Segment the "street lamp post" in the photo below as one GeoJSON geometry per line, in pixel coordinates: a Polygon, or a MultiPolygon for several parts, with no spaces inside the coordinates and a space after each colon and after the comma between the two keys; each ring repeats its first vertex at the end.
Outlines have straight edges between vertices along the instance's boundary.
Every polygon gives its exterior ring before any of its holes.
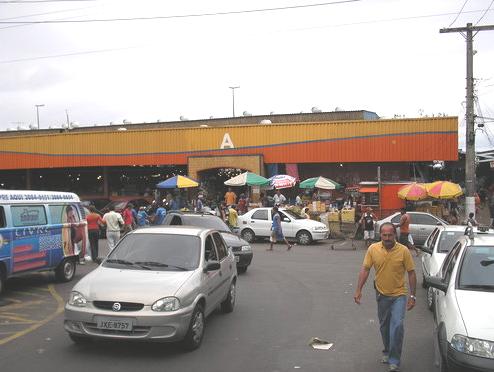
{"type": "Polygon", "coordinates": [[[40,129],[39,118],[39,107],[43,107],[46,105],[42,104],[38,104],[34,106],[36,107],[37,120],[37,126],[38,130],[40,129]]]}
{"type": "Polygon", "coordinates": [[[234,95],[235,89],[237,89],[241,87],[239,86],[233,86],[228,88],[232,89],[232,97],[233,113],[233,117],[235,117],[235,93],[234,95]]]}

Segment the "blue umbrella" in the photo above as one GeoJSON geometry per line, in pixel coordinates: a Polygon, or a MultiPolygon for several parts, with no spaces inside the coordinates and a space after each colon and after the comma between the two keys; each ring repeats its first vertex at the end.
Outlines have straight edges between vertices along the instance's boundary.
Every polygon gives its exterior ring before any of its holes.
{"type": "Polygon", "coordinates": [[[157,188],[180,188],[197,187],[199,186],[198,182],[190,178],[184,176],[178,175],[165,180],[157,184],[157,188]]]}

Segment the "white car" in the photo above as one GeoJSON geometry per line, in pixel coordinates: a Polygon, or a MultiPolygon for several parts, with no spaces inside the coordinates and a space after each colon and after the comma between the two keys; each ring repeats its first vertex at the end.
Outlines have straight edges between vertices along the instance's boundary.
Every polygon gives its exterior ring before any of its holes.
{"type": "MultiPolygon", "coordinates": [[[[279,211],[281,218],[281,225],[284,236],[288,239],[292,238],[296,238],[299,244],[306,245],[314,241],[326,239],[329,237],[329,230],[327,226],[320,222],[304,218],[292,211],[281,207],[279,211]]],[[[265,208],[256,208],[251,210],[245,214],[238,217],[239,231],[243,239],[250,243],[257,238],[263,238],[270,237],[271,233],[272,219],[272,208],[265,208]]]]}
{"type": "Polygon", "coordinates": [[[426,276],[426,284],[436,289],[434,299],[435,330],[434,335],[436,358],[441,372],[452,371],[494,371],[494,236],[490,235],[476,236],[472,231],[469,235],[462,238],[457,242],[447,256],[437,276],[426,276]]]}
{"type": "MultiPolygon", "coordinates": [[[[457,241],[465,235],[466,226],[456,225],[448,225],[446,226],[437,226],[430,235],[422,247],[420,248],[424,253],[421,258],[422,270],[423,275],[422,286],[427,289],[427,304],[429,309],[433,311],[434,299],[434,290],[432,287],[428,287],[425,281],[425,276],[435,276],[440,269],[447,255],[457,241]]],[[[474,227],[474,234],[493,234],[494,230],[490,229],[488,232],[484,231],[479,231],[474,227]]]]}

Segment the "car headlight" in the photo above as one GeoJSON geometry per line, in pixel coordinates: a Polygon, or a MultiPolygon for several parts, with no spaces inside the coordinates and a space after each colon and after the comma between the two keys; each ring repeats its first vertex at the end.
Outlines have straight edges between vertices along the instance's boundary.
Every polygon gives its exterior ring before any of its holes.
{"type": "Polygon", "coordinates": [[[314,226],[313,229],[313,231],[322,231],[327,230],[327,227],[325,226],[314,226]]]}
{"type": "Polygon", "coordinates": [[[156,301],[152,306],[151,309],[154,311],[165,312],[178,310],[180,307],[180,303],[178,298],[174,297],[166,297],[156,301]]]}
{"type": "Polygon", "coordinates": [[[250,245],[245,245],[241,247],[241,251],[251,251],[251,249],[250,245]]]}
{"type": "Polygon", "coordinates": [[[87,299],[80,293],[76,291],[71,291],[69,297],[68,304],[74,306],[81,307],[85,307],[87,303],[87,299]]]}
{"type": "Polygon", "coordinates": [[[494,359],[494,342],[485,340],[471,338],[460,334],[455,334],[451,341],[451,346],[456,350],[460,352],[481,357],[487,358],[494,359]]]}

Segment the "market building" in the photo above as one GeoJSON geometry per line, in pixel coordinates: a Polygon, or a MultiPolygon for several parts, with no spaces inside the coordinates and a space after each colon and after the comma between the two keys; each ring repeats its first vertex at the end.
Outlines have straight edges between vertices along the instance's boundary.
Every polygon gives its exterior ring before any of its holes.
{"type": "Polygon", "coordinates": [[[426,117],[410,119],[380,119],[375,113],[367,111],[337,111],[325,113],[256,116],[163,123],[150,123],[85,127],[70,130],[54,129],[31,131],[13,131],[0,133],[0,187],[8,189],[33,189],[74,191],[82,197],[130,195],[143,195],[151,193],[157,183],[175,174],[182,174],[198,180],[205,189],[220,193],[224,192],[223,181],[245,170],[262,175],[289,174],[301,179],[322,175],[348,186],[357,185],[362,181],[376,181],[378,166],[382,181],[405,181],[428,172],[433,161],[454,162],[458,160],[458,117],[426,117]]]}

